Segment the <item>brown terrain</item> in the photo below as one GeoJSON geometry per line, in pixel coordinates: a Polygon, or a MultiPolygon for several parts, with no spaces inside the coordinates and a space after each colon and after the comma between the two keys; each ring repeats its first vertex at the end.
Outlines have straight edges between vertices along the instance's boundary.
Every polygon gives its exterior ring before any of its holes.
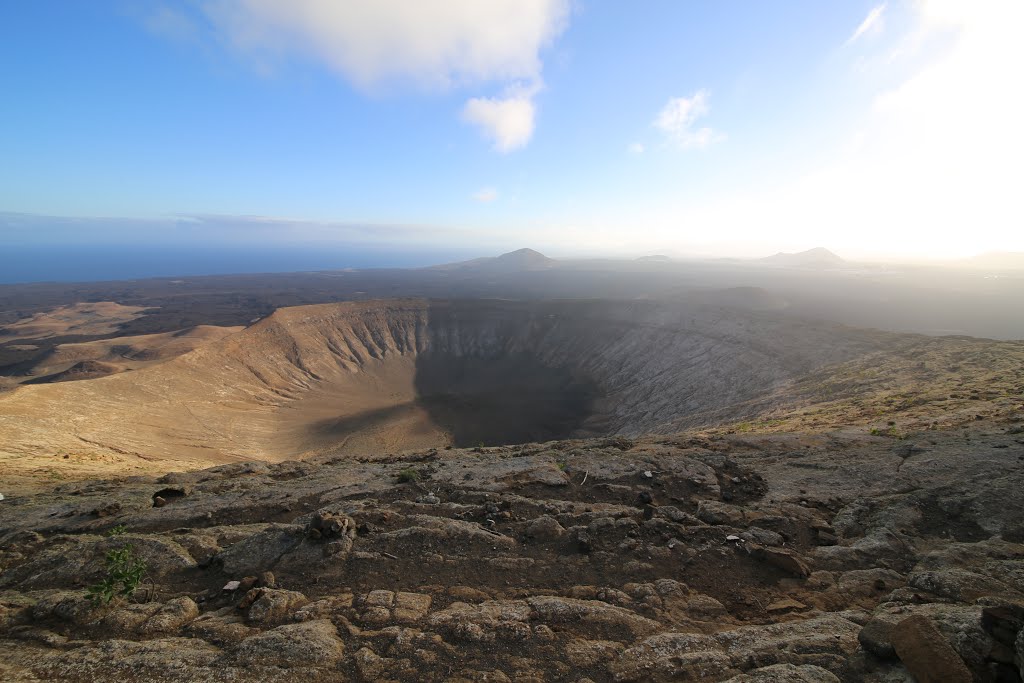
{"type": "MultiPolygon", "coordinates": [[[[90,379],[127,370],[134,370],[160,363],[195,349],[204,344],[241,330],[242,326],[228,327],[201,325],[186,329],[163,333],[132,336],[116,336],[92,341],[60,343],[50,347],[16,372],[0,378],[0,390],[26,383],[35,384],[90,379]]],[[[117,328],[112,324],[104,326],[93,325],[87,334],[83,332],[73,335],[86,337],[114,332],[117,328]]],[[[69,326],[73,329],[83,329],[76,326],[69,326]]],[[[18,347],[34,346],[22,344],[18,347]]]]}
{"type": "Polygon", "coordinates": [[[117,331],[120,325],[145,315],[146,308],[137,306],[125,306],[115,302],[106,301],[91,303],[77,303],[72,305],[62,306],[46,312],[42,312],[10,324],[0,330],[0,343],[28,339],[38,340],[71,335],[100,335],[117,331]]]}
{"type": "Polygon", "coordinates": [[[0,395],[0,674],[11,681],[407,681],[729,681],[736,683],[867,681],[1021,681],[1024,646],[1024,342],[886,333],[704,301],[552,302],[391,300],[284,308],[240,331],[212,331],[141,366],[116,368],[111,338],[81,356],[55,345],[51,364],[28,378],[63,374],[64,381],[19,384],[0,395]],[[115,575],[117,552],[146,563],[137,589],[106,604],[89,601],[87,589],[115,575]]]}

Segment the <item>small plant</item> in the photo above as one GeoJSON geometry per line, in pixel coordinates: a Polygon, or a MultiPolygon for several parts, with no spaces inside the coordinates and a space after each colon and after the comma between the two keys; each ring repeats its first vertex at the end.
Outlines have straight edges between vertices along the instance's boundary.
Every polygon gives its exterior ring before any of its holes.
{"type": "Polygon", "coordinates": [[[120,548],[108,551],[106,558],[107,576],[99,583],[87,588],[87,593],[90,600],[97,606],[110,603],[115,597],[129,597],[133,595],[144,577],[147,567],[146,562],[135,554],[134,548],[130,543],[120,548]]]}
{"type": "Polygon", "coordinates": [[[418,482],[421,478],[421,473],[417,470],[412,468],[408,468],[398,472],[397,478],[399,483],[411,483],[418,482]]]}
{"type": "Polygon", "coordinates": [[[562,460],[556,462],[556,467],[561,471],[566,471],[568,464],[566,461],[562,460]]]}
{"type": "Polygon", "coordinates": [[[123,524],[119,524],[109,529],[105,534],[109,537],[114,537],[122,535],[128,531],[127,526],[123,524]]]}

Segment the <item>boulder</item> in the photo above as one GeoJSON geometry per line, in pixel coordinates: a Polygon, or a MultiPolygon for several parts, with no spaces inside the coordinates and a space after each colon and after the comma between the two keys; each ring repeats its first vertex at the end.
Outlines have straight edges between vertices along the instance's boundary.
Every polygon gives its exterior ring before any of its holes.
{"type": "Polygon", "coordinates": [[[338,636],[337,629],[331,621],[324,619],[280,626],[271,630],[254,635],[242,641],[235,646],[232,653],[234,660],[239,664],[245,666],[317,667],[334,665],[344,656],[344,645],[338,636]]]}
{"type": "Polygon", "coordinates": [[[749,543],[753,543],[762,545],[775,547],[784,545],[785,539],[779,533],[758,527],[752,526],[745,531],[739,534],[740,538],[749,543]]]}
{"type": "Polygon", "coordinates": [[[360,676],[362,680],[369,681],[380,680],[385,671],[387,665],[387,661],[378,655],[371,649],[367,647],[363,647],[353,654],[353,658],[360,676]]]}
{"type": "Polygon", "coordinates": [[[189,533],[174,537],[175,539],[195,560],[199,566],[207,566],[222,549],[214,536],[204,533],[189,533]]]}
{"type": "Polygon", "coordinates": [[[696,594],[689,597],[686,601],[685,613],[692,618],[705,621],[718,619],[727,614],[727,609],[722,603],[713,597],[702,594],[696,594]]]}
{"type": "Polygon", "coordinates": [[[246,619],[248,623],[259,625],[271,625],[283,623],[291,618],[291,614],[308,603],[309,599],[302,593],[288,590],[264,588],[257,588],[250,592],[246,597],[248,604],[246,619]],[[252,600],[248,600],[251,594],[255,594],[252,600]]]}
{"type": "Polygon", "coordinates": [[[718,501],[710,500],[703,500],[698,502],[696,515],[699,520],[712,525],[726,525],[734,527],[744,526],[745,516],[743,508],[718,501]]]}
{"type": "Polygon", "coordinates": [[[190,597],[185,596],[171,600],[162,606],[139,628],[139,632],[145,635],[165,633],[174,633],[195,619],[199,614],[199,608],[190,597]]]}
{"type": "Polygon", "coordinates": [[[216,645],[224,645],[237,643],[249,637],[257,632],[254,628],[245,625],[241,616],[230,606],[223,609],[202,615],[189,624],[186,630],[188,634],[204,640],[216,645]]]}
{"type": "Polygon", "coordinates": [[[631,641],[654,632],[661,628],[659,623],[641,616],[630,610],[594,600],[582,600],[552,596],[540,596],[527,599],[527,603],[532,610],[531,619],[548,624],[556,624],[561,627],[577,628],[606,639],[631,641]]]}
{"type": "Polygon", "coordinates": [[[804,560],[791,551],[778,548],[768,548],[751,544],[751,556],[775,567],[795,577],[804,578],[810,576],[811,572],[804,560]]]}
{"type": "Polygon", "coordinates": [[[882,659],[896,659],[896,652],[892,642],[892,632],[894,624],[878,619],[870,619],[862,628],[858,634],[858,641],[865,650],[882,659]]]}
{"type": "Polygon", "coordinates": [[[961,658],[932,621],[922,615],[914,615],[899,622],[892,630],[892,643],[896,653],[906,668],[914,677],[918,683],[972,683],[973,677],[961,658]]]}
{"type": "Polygon", "coordinates": [[[197,567],[197,562],[187,550],[175,541],[157,536],[132,534],[126,534],[107,539],[97,544],[95,551],[97,556],[92,563],[98,565],[104,564],[106,555],[111,550],[120,549],[130,545],[134,555],[146,563],[146,574],[149,578],[157,579],[197,567]]]}
{"type": "Polygon", "coordinates": [[[527,537],[538,541],[545,542],[557,541],[566,535],[566,530],[553,516],[544,515],[537,518],[526,527],[525,534],[527,537]]]}
{"type": "Polygon", "coordinates": [[[488,600],[477,604],[458,602],[453,603],[443,610],[437,611],[430,615],[428,622],[431,628],[438,630],[455,640],[466,642],[491,642],[497,640],[522,640],[531,637],[531,630],[527,623],[531,615],[531,609],[528,603],[522,600],[488,600]]]}
{"type": "Polygon", "coordinates": [[[425,617],[429,609],[432,600],[430,595],[405,592],[396,592],[391,616],[396,622],[404,624],[416,623],[425,617]]]}
{"type": "Polygon", "coordinates": [[[294,549],[302,541],[304,530],[302,526],[290,524],[273,524],[268,527],[230,546],[216,556],[227,574],[237,576],[253,575],[272,568],[284,554],[294,549]]]}
{"type": "Polygon", "coordinates": [[[1012,595],[1017,592],[1002,582],[987,576],[957,568],[942,569],[944,570],[918,572],[910,575],[908,582],[910,586],[922,591],[926,591],[938,596],[960,601],[971,601],[981,596],[1002,595],[1012,595]]]}

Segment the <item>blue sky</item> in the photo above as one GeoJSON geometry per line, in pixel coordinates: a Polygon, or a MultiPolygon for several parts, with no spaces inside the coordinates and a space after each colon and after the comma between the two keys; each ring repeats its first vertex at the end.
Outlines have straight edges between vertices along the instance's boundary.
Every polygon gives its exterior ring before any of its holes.
{"type": "Polygon", "coordinates": [[[646,253],[754,255],[824,245],[847,255],[958,256],[992,250],[1024,250],[1024,222],[1020,195],[1023,111],[1013,72],[1021,62],[1018,2],[611,2],[552,0],[445,0],[434,3],[328,0],[200,0],[181,2],[6,2],[0,9],[0,238],[16,243],[316,244],[337,241],[408,245],[479,245],[482,252],[529,245],[557,254],[646,253]]]}

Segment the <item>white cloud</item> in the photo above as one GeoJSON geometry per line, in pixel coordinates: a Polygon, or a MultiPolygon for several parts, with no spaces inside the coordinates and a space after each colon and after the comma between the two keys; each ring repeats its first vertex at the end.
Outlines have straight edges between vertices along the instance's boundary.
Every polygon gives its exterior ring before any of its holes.
{"type": "Polygon", "coordinates": [[[474,193],[473,198],[477,201],[483,203],[488,203],[497,200],[499,196],[498,191],[492,187],[484,187],[474,193]]]}
{"type": "Polygon", "coordinates": [[[643,154],[645,150],[645,146],[641,143],[635,142],[628,145],[627,150],[632,154],[643,154]]]}
{"type": "Polygon", "coordinates": [[[512,94],[503,98],[473,98],[467,102],[462,112],[463,120],[479,127],[483,135],[492,142],[496,150],[505,153],[524,146],[532,136],[534,128],[535,108],[530,91],[518,94],[512,94]]]}
{"type": "Polygon", "coordinates": [[[360,88],[411,84],[419,88],[442,89],[488,83],[525,84],[499,98],[472,98],[461,112],[464,120],[477,125],[502,153],[524,146],[533,134],[535,114],[534,98],[542,82],[541,50],[555,39],[567,25],[572,0],[432,0],[428,2],[400,0],[201,0],[207,16],[235,48],[255,59],[261,68],[290,55],[299,55],[322,62],[360,88]]]}
{"type": "Polygon", "coordinates": [[[367,87],[391,81],[408,82],[433,88],[497,81],[538,79],[542,67],[539,52],[566,27],[570,0],[434,0],[427,2],[397,0],[202,0],[207,15],[238,49],[262,60],[297,54],[320,60],[358,86],[367,87]]]}
{"type": "Polygon", "coordinates": [[[871,9],[867,16],[846,41],[846,45],[850,45],[862,37],[871,33],[875,33],[881,30],[883,22],[883,15],[887,5],[884,3],[871,9]]]}
{"type": "Polygon", "coordinates": [[[689,98],[679,97],[669,99],[652,124],[660,130],[675,144],[683,149],[703,148],[725,137],[709,127],[694,128],[694,124],[709,113],[710,109],[708,103],[709,93],[702,89],[689,98]]]}

